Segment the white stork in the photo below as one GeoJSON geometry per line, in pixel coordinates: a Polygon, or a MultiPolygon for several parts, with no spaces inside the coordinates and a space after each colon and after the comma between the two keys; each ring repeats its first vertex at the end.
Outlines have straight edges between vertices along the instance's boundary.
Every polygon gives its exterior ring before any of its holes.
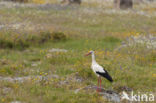
{"type": "Polygon", "coordinates": [[[111,82],[113,82],[113,79],[112,78],[105,69],[96,62],[95,58],[94,51],[91,51],[85,55],[87,56],[91,54],[92,58],[92,63],[91,67],[94,72],[98,77],[98,86],[97,91],[98,93],[99,83],[100,81],[100,90],[101,88],[101,77],[103,77],[110,81],[111,82]]]}

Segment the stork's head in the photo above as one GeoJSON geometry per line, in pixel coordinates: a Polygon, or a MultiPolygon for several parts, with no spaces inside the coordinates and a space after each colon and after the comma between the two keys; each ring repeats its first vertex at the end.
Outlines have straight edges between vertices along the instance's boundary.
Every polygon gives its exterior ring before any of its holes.
{"type": "Polygon", "coordinates": [[[95,52],[93,51],[92,50],[88,52],[85,56],[87,56],[95,52]]]}

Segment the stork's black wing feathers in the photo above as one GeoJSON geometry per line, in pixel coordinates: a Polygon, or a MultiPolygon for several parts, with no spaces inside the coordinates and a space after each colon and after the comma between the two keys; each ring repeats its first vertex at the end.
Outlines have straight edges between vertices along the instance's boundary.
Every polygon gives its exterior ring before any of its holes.
{"type": "Polygon", "coordinates": [[[113,79],[112,78],[106,70],[103,70],[106,72],[101,72],[97,71],[96,73],[101,76],[105,78],[111,82],[113,82],[113,79]]]}

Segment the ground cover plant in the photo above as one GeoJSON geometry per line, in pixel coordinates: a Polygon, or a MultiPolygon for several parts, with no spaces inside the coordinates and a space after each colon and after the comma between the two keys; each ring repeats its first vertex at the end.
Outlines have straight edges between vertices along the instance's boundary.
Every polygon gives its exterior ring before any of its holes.
{"type": "Polygon", "coordinates": [[[52,2],[48,5],[43,2],[37,2],[34,0],[33,2],[21,3],[23,4],[8,2],[0,2],[0,70],[0,103],[9,103],[13,101],[19,101],[22,103],[98,103],[108,103],[108,100],[96,94],[96,90],[92,92],[88,91],[81,91],[75,94],[75,90],[89,85],[97,85],[97,78],[90,68],[91,62],[91,57],[84,57],[84,54],[91,50],[95,51],[96,58],[97,62],[105,67],[113,77],[115,83],[109,83],[107,80],[103,79],[102,87],[106,89],[110,89],[120,93],[125,89],[122,88],[128,88],[136,92],[151,92],[156,95],[156,53],[155,42],[156,28],[155,30],[156,22],[156,10],[153,3],[145,4],[134,4],[134,10],[119,10],[113,9],[112,3],[104,3],[87,2],[87,0],[80,6],[62,6],[57,3],[59,2],[52,2]],[[134,43],[134,40],[131,40],[132,37],[136,38],[140,36],[148,40],[152,40],[149,42],[138,42],[134,43]],[[24,80],[17,78],[18,77],[24,77],[24,80]],[[10,79],[11,78],[16,78],[16,80],[10,79]],[[33,77],[35,78],[28,78],[33,77]]]}

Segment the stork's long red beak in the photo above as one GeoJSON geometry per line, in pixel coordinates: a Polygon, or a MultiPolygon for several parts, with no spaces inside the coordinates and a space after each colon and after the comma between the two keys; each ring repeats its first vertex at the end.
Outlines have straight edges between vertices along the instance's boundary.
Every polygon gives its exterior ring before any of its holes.
{"type": "Polygon", "coordinates": [[[91,54],[91,52],[90,52],[86,54],[84,55],[87,56],[91,54]]]}

